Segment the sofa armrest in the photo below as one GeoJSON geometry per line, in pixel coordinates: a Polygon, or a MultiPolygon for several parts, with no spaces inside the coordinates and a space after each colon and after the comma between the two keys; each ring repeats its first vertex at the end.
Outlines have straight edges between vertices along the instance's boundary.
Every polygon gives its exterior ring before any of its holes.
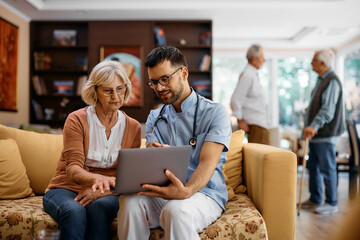
{"type": "Polygon", "coordinates": [[[264,218],[267,228],[269,239],[285,240],[295,239],[296,207],[297,168],[296,156],[294,153],[275,147],[259,144],[249,143],[244,145],[243,150],[243,156],[244,178],[248,193],[253,202],[264,218]]]}

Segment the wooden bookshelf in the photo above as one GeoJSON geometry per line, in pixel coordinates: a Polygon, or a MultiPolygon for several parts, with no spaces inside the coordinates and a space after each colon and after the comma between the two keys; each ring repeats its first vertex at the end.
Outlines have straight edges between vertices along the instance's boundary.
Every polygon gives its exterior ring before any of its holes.
{"type": "Polygon", "coordinates": [[[30,79],[37,77],[41,78],[47,93],[39,95],[35,89],[34,82],[31,80],[30,89],[30,123],[47,124],[53,127],[62,127],[67,116],[71,112],[86,105],[76,93],[78,80],[81,76],[88,75],[88,66],[87,62],[88,56],[88,22],[66,22],[56,21],[52,22],[34,21],[30,25],[30,58],[31,56],[30,79]],[[74,41],[69,43],[60,43],[54,42],[54,30],[74,30],[76,34],[74,41]],[[55,95],[56,88],[53,83],[57,81],[72,81],[72,91],[62,96],[55,95]],[[34,109],[34,100],[37,104],[38,108],[34,109]],[[63,44],[71,44],[69,45],[61,45],[63,44]],[[39,115],[39,111],[43,113],[39,115]]]}
{"type": "MultiPolygon", "coordinates": [[[[210,84],[206,92],[210,94],[204,94],[205,97],[212,99],[212,78],[211,61],[210,61],[208,70],[201,70],[200,66],[203,56],[206,55],[212,56],[212,39],[211,35],[212,31],[212,21],[202,21],[154,21],[154,26],[161,27],[165,34],[166,44],[177,47],[185,56],[187,60],[189,67],[189,82],[191,86],[195,82],[201,80],[207,80],[210,84]],[[209,36],[206,42],[201,42],[200,38],[203,34],[209,32],[209,36]]],[[[201,92],[198,93],[204,93],[203,91],[201,92]]]]}
{"type": "Polygon", "coordinates": [[[125,113],[141,122],[145,122],[150,111],[159,101],[153,90],[146,85],[148,78],[144,63],[147,55],[155,46],[153,27],[158,26],[164,29],[167,45],[171,45],[180,49],[186,57],[189,65],[189,79],[190,85],[199,80],[207,80],[208,98],[212,99],[212,76],[211,63],[208,69],[200,70],[200,65],[204,55],[212,56],[212,41],[211,37],[212,21],[170,21],[160,20],[158,21],[31,21],[30,26],[30,74],[29,78],[30,84],[30,123],[48,124],[53,127],[62,127],[67,116],[71,112],[86,105],[82,100],[80,96],[76,95],[79,79],[84,76],[88,76],[92,69],[100,60],[100,47],[105,46],[140,46],[142,52],[141,62],[142,106],[121,108],[125,113]],[[53,40],[54,30],[76,30],[76,44],[63,46],[55,45],[53,40]],[[74,94],[67,96],[53,96],[54,81],[69,80],[73,81],[74,94]],[[34,88],[33,81],[34,76],[42,78],[47,94],[41,94],[34,88]],[[210,33],[207,43],[201,43],[199,39],[202,34],[206,32],[210,33]],[[34,53],[45,56],[45,63],[34,59],[34,53]],[[78,59],[87,58],[87,67],[80,66],[78,59]],[[39,111],[43,112],[44,119],[38,119],[39,111]],[[44,111],[53,112],[51,118],[44,111]],[[40,106],[34,109],[33,105],[40,106]],[[33,99],[38,104],[33,104],[33,99]]]}

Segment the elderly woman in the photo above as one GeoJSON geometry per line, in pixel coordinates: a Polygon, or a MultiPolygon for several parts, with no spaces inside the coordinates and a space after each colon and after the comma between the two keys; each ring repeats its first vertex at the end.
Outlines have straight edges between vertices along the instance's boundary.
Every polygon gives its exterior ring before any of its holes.
{"type": "Polygon", "coordinates": [[[94,67],[82,92],[82,98],[89,106],[71,113],[66,120],[63,131],[63,139],[64,147],[55,173],[43,198],[43,204],[45,211],[51,215],[59,225],[60,239],[72,240],[81,239],[111,239],[112,233],[111,224],[118,211],[118,197],[110,191],[110,186],[114,188],[118,153],[120,149],[133,148],[139,148],[141,140],[141,128],[139,123],[118,109],[128,100],[131,90],[131,83],[122,64],[116,61],[105,60],[94,67]]]}

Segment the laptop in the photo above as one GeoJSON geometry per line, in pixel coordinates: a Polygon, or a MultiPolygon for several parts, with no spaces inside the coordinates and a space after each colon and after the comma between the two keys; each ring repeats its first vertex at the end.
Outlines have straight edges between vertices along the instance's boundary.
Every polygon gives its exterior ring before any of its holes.
{"type": "Polygon", "coordinates": [[[166,186],[171,182],[166,176],[164,172],[167,168],[169,170],[185,184],[186,181],[192,148],[189,144],[185,146],[165,147],[148,148],[124,149],[119,151],[115,186],[114,193],[119,194],[134,193],[146,190],[140,187],[143,184],[151,184],[161,186],[166,186]]]}

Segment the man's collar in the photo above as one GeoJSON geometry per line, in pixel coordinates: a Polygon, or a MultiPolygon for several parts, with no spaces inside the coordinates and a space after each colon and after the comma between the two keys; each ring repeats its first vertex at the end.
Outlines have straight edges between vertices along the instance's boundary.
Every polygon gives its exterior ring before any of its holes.
{"type": "Polygon", "coordinates": [[[191,87],[191,93],[181,104],[181,110],[182,112],[186,112],[188,110],[192,109],[192,107],[196,104],[197,94],[191,87]]]}
{"type": "Polygon", "coordinates": [[[332,71],[332,69],[327,70],[322,76],[319,76],[320,79],[325,79],[327,75],[331,73],[332,71]]]}
{"type": "Polygon", "coordinates": [[[250,70],[251,68],[251,71],[257,72],[258,69],[251,64],[249,63],[248,62],[247,66],[250,70]]]}

